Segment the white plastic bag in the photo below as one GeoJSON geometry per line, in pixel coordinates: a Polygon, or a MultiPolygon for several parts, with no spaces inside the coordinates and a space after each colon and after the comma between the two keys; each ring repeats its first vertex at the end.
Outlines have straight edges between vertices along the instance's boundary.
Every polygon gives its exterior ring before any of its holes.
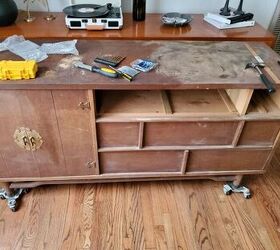
{"type": "Polygon", "coordinates": [[[41,51],[42,51],[48,54],[68,54],[79,55],[79,53],[76,47],[77,40],[73,40],[71,41],[66,41],[54,43],[45,43],[41,45],[41,51]]]}
{"type": "Polygon", "coordinates": [[[77,40],[57,42],[58,43],[45,43],[40,46],[35,43],[25,39],[23,36],[14,35],[5,39],[0,45],[0,52],[3,51],[8,50],[26,60],[35,60],[36,62],[40,62],[48,58],[48,54],[67,54],[80,55],[76,47],[77,40]]]}
{"type": "Polygon", "coordinates": [[[11,45],[25,41],[24,37],[22,36],[14,35],[12,36],[11,36],[7,38],[1,43],[0,44],[0,52],[3,51],[8,50],[9,45],[11,45]]]}
{"type": "Polygon", "coordinates": [[[21,57],[26,60],[35,60],[36,62],[40,62],[46,59],[48,56],[46,53],[40,50],[40,46],[35,43],[34,43],[30,41],[27,40],[13,44],[10,44],[8,47],[9,51],[21,57]]]}

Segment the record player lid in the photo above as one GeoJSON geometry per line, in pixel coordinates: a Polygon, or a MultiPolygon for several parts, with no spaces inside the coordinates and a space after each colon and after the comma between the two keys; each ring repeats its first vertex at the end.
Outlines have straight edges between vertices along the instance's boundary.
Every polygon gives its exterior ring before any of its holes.
{"type": "Polygon", "coordinates": [[[112,4],[110,3],[108,3],[104,5],[88,4],[82,4],[72,5],[67,7],[63,9],[63,12],[67,15],[72,16],[70,17],[88,18],[101,17],[105,16],[110,12],[112,8],[112,4]]]}

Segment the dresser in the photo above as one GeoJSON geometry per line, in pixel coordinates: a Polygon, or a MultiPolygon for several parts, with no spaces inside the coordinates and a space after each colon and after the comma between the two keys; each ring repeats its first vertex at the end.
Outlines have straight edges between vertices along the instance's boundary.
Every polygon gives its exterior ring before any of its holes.
{"type": "MultiPolygon", "coordinates": [[[[226,195],[232,192],[243,192],[246,199],[250,197],[249,189],[240,185],[243,175],[263,174],[266,170],[278,142],[280,125],[280,96],[278,92],[269,95],[254,69],[245,69],[246,64],[251,61],[255,55],[260,55],[267,65],[264,72],[278,89],[280,82],[280,68],[276,61],[280,58],[267,44],[257,42],[213,41],[203,41],[117,40],[95,40],[80,40],[77,45],[80,56],[63,56],[55,55],[40,63],[37,78],[33,80],[11,81],[2,81],[0,85],[0,129],[1,133],[0,158],[0,180],[6,187],[0,195],[7,200],[12,211],[16,210],[17,200],[27,189],[49,184],[93,183],[108,182],[203,179],[208,179],[231,182],[223,188],[226,195]],[[128,65],[137,58],[149,58],[158,62],[158,68],[148,73],[140,73],[132,83],[120,78],[112,79],[98,74],[75,68],[72,63],[78,59],[90,65],[96,55],[116,53],[127,56],[121,65],[128,65]]],[[[0,60],[17,60],[18,58],[8,52],[1,52],[0,60]]]]}

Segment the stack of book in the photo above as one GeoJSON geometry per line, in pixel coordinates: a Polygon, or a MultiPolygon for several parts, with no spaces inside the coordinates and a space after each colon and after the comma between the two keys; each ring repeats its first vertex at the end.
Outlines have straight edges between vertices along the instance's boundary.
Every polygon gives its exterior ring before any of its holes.
{"type": "Polygon", "coordinates": [[[217,14],[211,13],[209,13],[204,16],[204,20],[210,24],[214,26],[219,29],[228,29],[246,27],[250,27],[255,25],[255,21],[253,20],[252,19],[254,15],[250,13],[245,14],[240,16],[230,16],[228,17],[217,14]]]}

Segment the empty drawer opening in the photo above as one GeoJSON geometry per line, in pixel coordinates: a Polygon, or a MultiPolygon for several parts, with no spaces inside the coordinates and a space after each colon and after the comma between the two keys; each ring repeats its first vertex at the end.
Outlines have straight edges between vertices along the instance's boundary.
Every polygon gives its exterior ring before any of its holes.
{"type": "Polygon", "coordinates": [[[274,115],[272,114],[279,115],[280,113],[280,94],[277,92],[272,94],[268,94],[265,90],[255,90],[251,101],[247,113],[253,115],[262,114],[267,114],[274,115]]]}
{"type": "Polygon", "coordinates": [[[236,115],[237,111],[226,92],[223,90],[181,90],[159,91],[155,90],[149,91],[128,90],[114,91],[96,91],[97,107],[97,118],[116,117],[155,117],[178,116],[223,116],[236,115]]]}

